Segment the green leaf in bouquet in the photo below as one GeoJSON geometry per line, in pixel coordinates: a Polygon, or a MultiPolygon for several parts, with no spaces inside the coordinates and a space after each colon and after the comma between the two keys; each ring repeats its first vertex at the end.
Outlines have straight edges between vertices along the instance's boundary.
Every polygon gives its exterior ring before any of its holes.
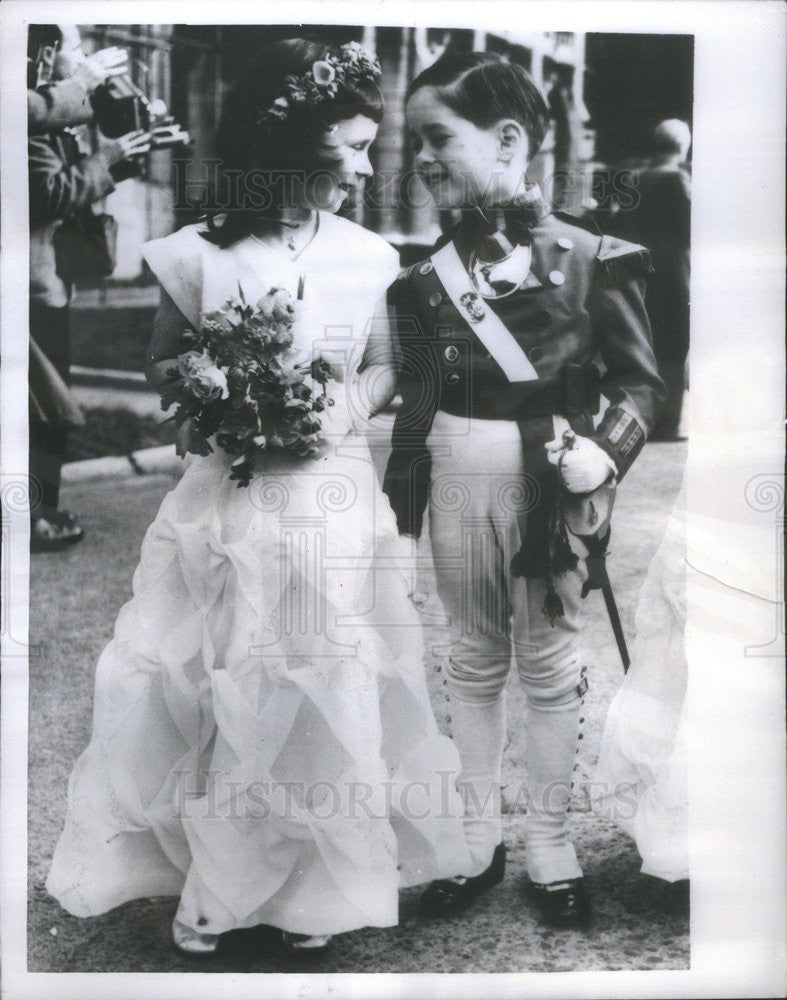
{"type": "Polygon", "coordinates": [[[243,454],[245,446],[244,442],[240,440],[236,434],[225,431],[221,431],[216,436],[216,443],[231,456],[239,456],[243,454]]]}
{"type": "Polygon", "coordinates": [[[247,399],[241,396],[235,397],[230,396],[229,403],[230,409],[237,411],[243,409],[247,406],[247,399]]]}
{"type": "Polygon", "coordinates": [[[170,368],[165,372],[170,378],[169,382],[161,384],[158,389],[162,410],[167,410],[174,404],[178,403],[183,404],[183,399],[182,382],[178,370],[174,368],[170,368]]]}
{"type": "Polygon", "coordinates": [[[321,429],[321,423],[316,419],[307,417],[300,421],[299,428],[300,433],[305,435],[318,434],[321,429]]]}
{"type": "Polygon", "coordinates": [[[286,448],[296,444],[300,441],[302,436],[298,429],[292,427],[280,425],[278,429],[278,437],[282,443],[282,447],[286,448]]]}
{"type": "Polygon", "coordinates": [[[311,388],[303,382],[302,384],[293,386],[292,391],[294,396],[299,399],[306,401],[310,400],[313,394],[311,388]]]}
{"type": "Polygon", "coordinates": [[[205,414],[201,413],[193,417],[195,428],[200,435],[206,439],[216,434],[221,427],[222,422],[220,417],[218,417],[214,414],[205,414]]]}
{"type": "Polygon", "coordinates": [[[254,470],[254,465],[252,461],[248,460],[233,463],[229,476],[230,480],[237,481],[239,487],[248,487],[250,483],[254,470]]]}
{"type": "Polygon", "coordinates": [[[176,452],[181,458],[190,453],[204,456],[212,453],[213,449],[206,437],[198,431],[192,418],[188,417],[178,427],[176,439],[176,452]]]}
{"type": "Polygon", "coordinates": [[[311,375],[314,380],[321,384],[325,384],[331,376],[332,371],[330,363],[325,359],[321,357],[316,357],[311,364],[311,375]]]}

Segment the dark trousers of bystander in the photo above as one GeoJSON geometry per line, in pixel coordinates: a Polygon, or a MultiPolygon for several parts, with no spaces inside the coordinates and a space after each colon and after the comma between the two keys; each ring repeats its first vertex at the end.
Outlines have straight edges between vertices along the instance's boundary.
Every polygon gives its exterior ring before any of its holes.
{"type": "MultiPolygon", "coordinates": [[[[61,474],[68,437],[68,429],[40,419],[32,411],[30,415],[29,440],[30,511],[33,520],[40,516],[44,508],[58,509],[61,474]]],[[[31,336],[45,356],[50,360],[65,383],[70,386],[71,349],[69,313],[69,307],[51,307],[37,304],[31,301],[29,319],[31,336]]],[[[31,388],[34,393],[37,387],[31,381],[31,388]]]]}
{"type": "Polygon", "coordinates": [[[649,283],[645,301],[652,328],[654,352],[657,360],[659,374],[667,388],[667,397],[656,425],[651,435],[652,439],[673,440],[679,435],[681,422],[684,393],[687,387],[686,364],[689,348],[689,329],[690,313],[686,279],[670,280],[669,268],[656,261],[657,271],[649,283]]]}

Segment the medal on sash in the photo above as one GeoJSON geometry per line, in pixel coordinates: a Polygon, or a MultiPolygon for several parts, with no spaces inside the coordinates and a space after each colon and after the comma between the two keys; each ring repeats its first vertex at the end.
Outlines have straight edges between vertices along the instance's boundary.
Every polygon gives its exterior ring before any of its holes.
{"type": "Polygon", "coordinates": [[[448,296],[462,316],[472,325],[473,331],[510,382],[538,380],[538,374],[515,337],[491,308],[486,308],[479,292],[474,290],[474,285],[459,256],[453,242],[449,242],[432,255],[431,262],[448,296]]]}

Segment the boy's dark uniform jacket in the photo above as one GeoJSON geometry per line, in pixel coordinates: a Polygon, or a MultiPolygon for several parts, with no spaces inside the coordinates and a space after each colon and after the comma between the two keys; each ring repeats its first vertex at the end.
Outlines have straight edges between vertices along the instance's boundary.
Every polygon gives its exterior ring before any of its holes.
{"type": "MultiPolygon", "coordinates": [[[[571,216],[552,214],[542,200],[520,208],[507,232],[521,232],[518,241],[531,244],[531,268],[524,286],[506,298],[483,301],[484,308],[494,310],[519,343],[539,376],[536,381],[510,383],[473,331],[472,323],[453,306],[429,260],[405,269],[389,291],[389,304],[400,353],[400,387],[403,401],[392,434],[393,448],[383,485],[396,514],[400,533],[419,536],[428,496],[431,460],[425,444],[436,409],[478,419],[517,420],[522,435],[526,469],[557,491],[555,468],[546,466],[544,443],[554,438],[552,414],[563,414],[577,433],[592,438],[613,457],[620,480],[641,449],[665,395],[658,375],[644,301],[645,278],[652,268],[645,248],[592,232],[571,216]],[[595,431],[590,415],[598,412],[600,392],[610,403],[595,431]]],[[[478,239],[477,224],[466,218],[450,236],[465,266],[478,239]]]]}

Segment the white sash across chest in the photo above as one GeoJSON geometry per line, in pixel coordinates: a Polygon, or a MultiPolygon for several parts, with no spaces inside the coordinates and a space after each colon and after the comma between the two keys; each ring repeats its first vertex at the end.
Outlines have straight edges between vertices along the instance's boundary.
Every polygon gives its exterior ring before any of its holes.
{"type": "Polygon", "coordinates": [[[474,289],[453,243],[450,242],[432,255],[431,260],[437,275],[443,285],[448,296],[461,315],[466,318],[473,331],[489,353],[502,370],[510,382],[537,380],[539,376],[520,345],[496,313],[488,306],[483,306],[483,316],[474,319],[464,302],[484,302],[474,289]]]}

